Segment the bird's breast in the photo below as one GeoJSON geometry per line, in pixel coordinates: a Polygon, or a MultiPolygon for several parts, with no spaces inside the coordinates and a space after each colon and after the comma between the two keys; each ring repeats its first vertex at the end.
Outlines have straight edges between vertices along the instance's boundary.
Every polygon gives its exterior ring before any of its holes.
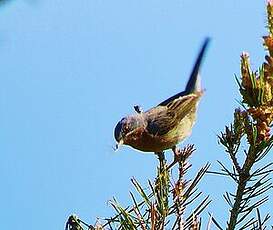
{"type": "Polygon", "coordinates": [[[146,152],[160,152],[167,149],[171,148],[174,146],[172,141],[169,139],[164,138],[163,136],[153,135],[150,134],[144,129],[140,130],[138,130],[135,132],[127,136],[124,140],[124,144],[128,145],[136,149],[146,152]]]}

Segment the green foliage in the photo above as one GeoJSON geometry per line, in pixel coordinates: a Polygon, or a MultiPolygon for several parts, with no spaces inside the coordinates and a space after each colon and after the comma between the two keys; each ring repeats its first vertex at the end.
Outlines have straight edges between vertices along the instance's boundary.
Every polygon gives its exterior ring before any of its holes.
{"type": "Polygon", "coordinates": [[[130,193],[132,204],[124,209],[114,197],[110,203],[117,214],[113,217],[104,219],[102,224],[97,224],[94,226],[89,226],[74,216],[71,216],[68,221],[66,230],[73,230],[79,228],[79,230],[86,229],[117,229],[130,230],[134,229],[149,230],[178,229],[200,229],[201,225],[199,215],[203,212],[210,202],[208,195],[202,198],[202,192],[197,190],[197,186],[209,168],[209,163],[200,169],[195,177],[191,180],[186,180],[185,176],[187,172],[191,167],[188,160],[194,150],[193,145],[189,145],[182,150],[177,150],[173,162],[168,164],[163,153],[157,153],[159,163],[156,177],[153,182],[149,180],[148,187],[144,188],[135,178],[130,179],[136,191],[130,193]],[[174,170],[178,170],[177,178],[174,178],[174,170]]]}
{"type": "Polygon", "coordinates": [[[179,151],[179,155],[172,164],[168,165],[166,161],[163,153],[158,153],[159,165],[157,169],[157,175],[154,182],[148,181],[148,188],[143,188],[135,178],[131,179],[133,185],[136,191],[136,194],[129,192],[132,199],[132,206],[125,208],[123,208],[114,198],[111,204],[118,215],[106,220],[106,222],[102,227],[109,229],[145,229],[158,230],[167,228],[168,229],[179,229],[179,226],[183,225],[185,229],[193,228],[199,221],[197,217],[207,206],[210,202],[208,197],[201,199],[202,192],[198,192],[197,186],[201,179],[205,174],[208,169],[209,165],[203,167],[192,181],[186,181],[184,177],[186,173],[191,166],[187,161],[194,150],[193,146],[189,146],[182,150],[179,151]],[[175,183],[173,185],[170,179],[171,175],[170,170],[176,168],[180,172],[175,183]],[[192,211],[186,216],[185,211],[188,206],[193,206],[192,211]],[[194,206],[192,204],[199,199],[198,204],[194,206]],[[142,199],[138,202],[135,195],[142,199]]]}
{"type": "MultiPolygon", "coordinates": [[[[273,83],[272,79],[273,75],[273,51],[272,27],[273,23],[272,19],[273,7],[272,1],[268,1],[267,5],[269,36],[264,36],[264,44],[269,52],[269,56],[264,57],[266,60],[257,72],[252,71],[249,62],[249,57],[247,53],[241,54],[241,79],[236,78],[242,98],[242,104],[243,108],[235,109],[233,123],[228,127],[218,136],[219,142],[224,148],[228,155],[231,162],[229,167],[220,162],[221,170],[218,174],[230,177],[236,184],[236,191],[232,192],[225,192],[224,199],[230,207],[230,214],[226,229],[230,230],[237,229],[265,229],[265,223],[269,218],[269,214],[266,215],[263,222],[258,208],[262,206],[268,199],[267,191],[273,187],[270,181],[270,175],[273,163],[266,163],[263,159],[267,156],[273,145],[273,137],[271,136],[270,129],[273,119],[273,83]],[[242,162],[238,162],[238,157],[242,162]],[[255,217],[255,210],[257,214],[255,217]]],[[[218,228],[222,229],[218,223],[218,228]]]]}

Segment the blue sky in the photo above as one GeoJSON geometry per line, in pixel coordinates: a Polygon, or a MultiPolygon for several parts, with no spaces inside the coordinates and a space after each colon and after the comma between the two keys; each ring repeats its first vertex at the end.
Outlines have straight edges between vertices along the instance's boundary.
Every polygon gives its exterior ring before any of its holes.
{"type": "MultiPolygon", "coordinates": [[[[130,178],[134,176],[143,184],[155,175],[156,158],[151,154],[143,154],[125,146],[116,153],[111,149],[114,144],[113,129],[120,118],[133,112],[133,105],[140,104],[145,110],[183,89],[200,46],[205,36],[209,36],[213,39],[202,69],[202,82],[206,92],[200,104],[197,123],[194,128],[192,136],[182,144],[195,143],[197,150],[191,160],[193,174],[207,162],[211,162],[213,170],[218,168],[216,160],[227,161],[224,151],[217,143],[216,135],[231,121],[239,97],[234,75],[239,73],[239,57],[242,51],[249,51],[254,69],[262,63],[264,53],[260,37],[266,33],[265,26],[266,17],[264,1],[231,0],[227,1],[211,0],[194,1],[186,0],[165,1],[161,0],[117,0],[113,1],[97,0],[80,0],[76,1],[54,0],[19,1],[14,0],[0,8],[0,121],[1,125],[0,140],[1,161],[0,172],[1,187],[0,194],[2,229],[63,229],[66,219],[71,213],[75,213],[88,222],[93,224],[97,217],[106,217],[112,214],[112,208],[106,203],[114,196],[124,205],[129,203],[130,178]]],[[[232,182],[220,177],[206,176],[200,187],[206,194],[210,194],[214,202],[208,209],[223,223],[228,209],[221,196],[226,190],[233,191],[232,182]]]]}

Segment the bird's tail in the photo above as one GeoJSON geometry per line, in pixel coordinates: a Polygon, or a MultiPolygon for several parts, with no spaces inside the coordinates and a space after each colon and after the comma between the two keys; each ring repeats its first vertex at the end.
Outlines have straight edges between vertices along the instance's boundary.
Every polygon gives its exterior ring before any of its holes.
{"type": "Polygon", "coordinates": [[[210,41],[210,38],[206,38],[199,53],[191,74],[185,89],[183,92],[178,93],[175,95],[167,99],[159,104],[160,106],[164,106],[171,102],[172,101],[178,98],[189,94],[197,91],[201,91],[201,88],[200,79],[198,79],[199,71],[201,65],[204,58],[205,53],[208,45],[210,41]]]}
{"type": "Polygon", "coordinates": [[[204,59],[204,55],[208,46],[209,42],[210,42],[210,38],[206,38],[198,55],[194,66],[187,84],[186,87],[185,92],[190,93],[201,90],[201,83],[199,77],[198,78],[200,68],[203,60],[204,59]]]}

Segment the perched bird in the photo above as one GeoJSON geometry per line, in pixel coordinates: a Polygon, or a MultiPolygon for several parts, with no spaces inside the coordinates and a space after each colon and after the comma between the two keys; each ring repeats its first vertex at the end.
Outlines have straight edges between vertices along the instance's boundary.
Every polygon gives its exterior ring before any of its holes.
{"type": "Polygon", "coordinates": [[[116,148],[122,144],[128,145],[136,149],[146,152],[153,152],[157,153],[169,149],[175,150],[176,145],[190,135],[191,131],[196,119],[196,113],[198,104],[200,99],[203,94],[201,87],[199,76],[199,70],[206,50],[209,42],[209,37],[204,42],[198,56],[187,84],[185,90],[167,99],[144,113],[138,106],[135,106],[136,114],[127,116],[121,119],[116,126],[114,131],[114,135],[117,142],[116,148]]]}

